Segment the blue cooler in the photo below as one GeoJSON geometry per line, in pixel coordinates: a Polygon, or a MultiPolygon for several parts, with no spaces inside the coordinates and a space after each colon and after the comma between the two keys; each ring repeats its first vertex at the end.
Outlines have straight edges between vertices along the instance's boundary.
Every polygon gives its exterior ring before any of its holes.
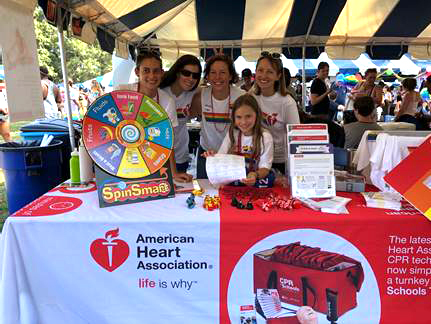
{"type": "MultiPolygon", "coordinates": [[[[20,128],[21,133],[20,134],[23,140],[27,141],[36,140],[41,140],[45,134],[54,136],[54,139],[62,141],[61,152],[62,150],[62,181],[67,181],[70,177],[69,161],[71,152],[68,123],[67,120],[59,119],[38,119],[20,128]]],[[[81,128],[80,124],[74,123],[74,132],[75,143],[78,147],[78,141],[80,136],[81,128]]]]}
{"type": "Polygon", "coordinates": [[[0,168],[4,169],[9,214],[13,213],[26,205],[56,186],[62,182],[62,153],[61,149],[64,143],[58,140],[53,140],[48,146],[40,147],[41,140],[37,141],[12,142],[0,144],[0,168]]]}

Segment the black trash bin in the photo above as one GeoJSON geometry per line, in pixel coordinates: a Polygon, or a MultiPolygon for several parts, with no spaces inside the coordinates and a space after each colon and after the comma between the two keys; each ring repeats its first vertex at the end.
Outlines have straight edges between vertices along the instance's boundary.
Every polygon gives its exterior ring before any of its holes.
{"type": "Polygon", "coordinates": [[[62,182],[62,149],[63,143],[59,140],[53,140],[48,146],[40,147],[41,140],[34,141],[12,142],[0,144],[0,168],[4,170],[9,215],[15,212],[62,182]]]}
{"type": "MultiPolygon", "coordinates": [[[[25,125],[20,128],[21,133],[20,134],[23,140],[41,140],[45,134],[49,135],[53,135],[55,139],[61,140],[63,143],[61,148],[63,160],[62,165],[62,180],[66,182],[70,177],[69,161],[71,152],[68,123],[67,120],[59,119],[38,119],[26,125],[25,125]]],[[[78,148],[78,143],[81,133],[81,124],[74,122],[74,132],[75,144],[78,148]]]]}

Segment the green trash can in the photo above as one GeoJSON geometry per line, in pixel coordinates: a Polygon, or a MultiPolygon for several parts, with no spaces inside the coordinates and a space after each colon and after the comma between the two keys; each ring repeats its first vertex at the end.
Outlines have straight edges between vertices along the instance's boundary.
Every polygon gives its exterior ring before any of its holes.
{"type": "Polygon", "coordinates": [[[62,182],[62,153],[61,149],[63,144],[61,140],[53,140],[48,146],[40,147],[41,140],[34,141],[11,142],[0,144],[0,168],[4,170],[9,215],[13,213],[47,192],[62,182]]]}

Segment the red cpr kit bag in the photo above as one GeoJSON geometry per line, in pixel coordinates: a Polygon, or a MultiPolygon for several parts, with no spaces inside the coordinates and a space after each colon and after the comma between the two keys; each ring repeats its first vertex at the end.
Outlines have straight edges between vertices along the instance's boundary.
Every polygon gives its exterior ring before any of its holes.
{"type": "Polygon", "coordinates": [[[282,302],[299,306],[308,305],[318,312],[328,314],[328,302],[334,307],[337,315],[341,315],[357,306],[356,294],[360,289],[364,279],[364,273],[360,262],[346,256],[303,245],[298,242],[286,245],[278,246],[271,249],[262,251],[254,254],[254,290],[266,288],[277,289],[282,302]],[[332,296],[335,300],[328,300],[328,290],[332,296]]]}

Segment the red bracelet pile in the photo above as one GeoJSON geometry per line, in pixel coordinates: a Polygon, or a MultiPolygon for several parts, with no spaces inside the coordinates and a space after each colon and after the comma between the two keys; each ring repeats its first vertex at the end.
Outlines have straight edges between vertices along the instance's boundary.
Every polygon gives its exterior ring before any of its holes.
{"type": "Polygon", "coordinates": [[[289,210],[301,208],[301,204],[300,201],[294,198],[289,198],[286,196],[281,196],[276,194],[272,192],[273,193],[270,193],[268,197],[264,199],[259,199],[254,203],[264,211],[269,211],[274,208],[276,208],[284,210],[289,210]]]}

